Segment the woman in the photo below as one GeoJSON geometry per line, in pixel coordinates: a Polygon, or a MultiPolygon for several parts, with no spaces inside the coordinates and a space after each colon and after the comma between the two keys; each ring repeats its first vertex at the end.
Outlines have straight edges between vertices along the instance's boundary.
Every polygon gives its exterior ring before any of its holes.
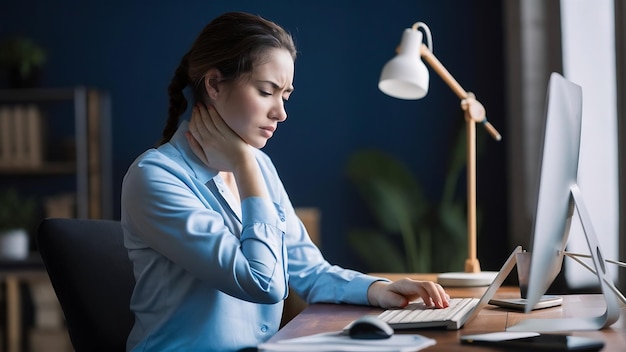
{"type": "Polygon", "coordinates": [[[405,279],[394,283],[328,264],[295,214],[287,194],[269,157],[260,150],[287,116],[284,106],[292,92],[296,50],[290,35],[274,23],[247,13],[227,13],[215,19],[205,27],[182,60],[169,87],[170,102],[169,115],[161,145],[142,154],[130,167],[124,179],[122,190],[122,222],[127,250],[134,267],[136,283],[131,302],[136,321],[128,340],[127,349],[136,351],[195,350],[232,351],[255,346],[271,337],[278,330],[284,300],[287,296],[289,286],[309,302],[329,302],[371,305],[383,307],[400,307],[419,297],[439,308],[447,306],[448,300],[444,290],[438,284],[405,279]],[[188,86],[195,102],[190,121],[178,121],[188,106],[182,91],[188,86]]]}

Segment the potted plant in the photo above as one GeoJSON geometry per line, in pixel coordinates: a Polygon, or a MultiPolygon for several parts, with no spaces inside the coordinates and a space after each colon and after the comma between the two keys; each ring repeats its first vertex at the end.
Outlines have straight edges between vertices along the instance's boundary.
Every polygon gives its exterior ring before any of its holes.
{"type": "MultiPolygon", "coordinates": [[[[370,211],[374,222],[374,227],[350,229],[347,237],[350,244],[369,267],[369,271],[384,272],[441,272],[458,270],[463,267],[467,245],[466,199],[457,192],[458,181],[465,167],[465,131],[460,127],[449,155],[447,171],[440,197],[435,200],[428,199],[424,194],[422,185],[403,162],[391,155],[378,150],[360,150],[350,157],[346,169],[347,176],[370,211]]],[[[477,147],[480,154],[484,141],[484,136],[477,136],[477,147]]],[[[480,226],[481,210],[478,208],[478,218],[480,226]]]]}
{"type": "Polygon", "coordinates": [[[30,39],[23,37],[15,37],[17,38],[8,39],[0,44],[0,67],[7,71],[10,88],[29,88],[37,85],[40,78],[41,70],[46,60],[46,54],[43,48],[30,39]]]}
{"type": "Polygon", "coordinates": [[[29,248],[29,230],[33,225],[35,219],[36,201],[32,198],[21,197],[14,188],[0,192],[0,258],[5,259],[24,259],[28,256],[29,248]]]}

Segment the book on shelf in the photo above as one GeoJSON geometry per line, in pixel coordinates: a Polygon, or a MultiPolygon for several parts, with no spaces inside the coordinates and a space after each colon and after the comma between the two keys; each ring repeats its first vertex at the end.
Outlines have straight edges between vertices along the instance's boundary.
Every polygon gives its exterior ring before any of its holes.
{"type": "Polygon", "coordinates": [[[47,197],[44,200],[44,209],[46,217],[63,218],[72,218],[76,216],[76,194],[72,193],[63,193],[47,197]]]}
{"type": "Polygon", "coordinates": [[[28,163],[27,155],[28,153],[27,149],[28,143],[26,139],[27,132],[25,107],[19,105],[15,105],[12,110],[13,128],[13,137],[12,141],[13,145],[13,164],[23,166],[28,163]]]}
{"type": "Polygon", "coordinates": [[[43,161],[43,144],[42,117],[39,108],[33,104],[27,105],[6,105],[0,106],[0,166],[11,167],[36,167],[42,165],[43,161]]]}
{"type": "Polygon", "coordinates": [[[29,105],[26,110],[25,122],[27,129],[27,133],[25,137],[28,152],[27,154],[28,164],[32,166],[40,166],[43,162],[43,149],[42,117],[39,108],[34,105],[29,105]]]}
{"type": "Polygon", "coordinates": [[[13,152],[12,147],[13,143],[12,108],[5,105],[0,107],[0,165],[4,166],[11,164],[13,152]]]}

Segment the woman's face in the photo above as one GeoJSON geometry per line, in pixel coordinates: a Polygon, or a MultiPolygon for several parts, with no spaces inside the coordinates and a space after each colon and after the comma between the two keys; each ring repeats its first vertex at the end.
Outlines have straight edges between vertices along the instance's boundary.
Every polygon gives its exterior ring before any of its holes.
{"type": "Polygon", "coordinates": [[[288,99],[293,90],[294,62],[288,51],[284,49],[270,49],[266,54],[263,61],[256,65],[249,76],[231,83],[219,84],[219,91],[213,102],[214,106],[228,126],[247,143],[256,148],[262,148],[275,132],[278,123],[284,121],[287,117],[284,104],[288,99]]]}

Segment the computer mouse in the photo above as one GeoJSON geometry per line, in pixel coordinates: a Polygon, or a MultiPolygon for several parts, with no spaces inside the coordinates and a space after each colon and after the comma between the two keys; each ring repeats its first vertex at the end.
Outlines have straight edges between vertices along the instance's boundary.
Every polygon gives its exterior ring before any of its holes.
{"type": "Polygon", "coordinates": [[[350,327],[348,331],[349,336],[354,339],[384,339],[389,338],[393,335],[394,331],[387,323],[371,315],[366,315],[355,320],[350,327]]]}

